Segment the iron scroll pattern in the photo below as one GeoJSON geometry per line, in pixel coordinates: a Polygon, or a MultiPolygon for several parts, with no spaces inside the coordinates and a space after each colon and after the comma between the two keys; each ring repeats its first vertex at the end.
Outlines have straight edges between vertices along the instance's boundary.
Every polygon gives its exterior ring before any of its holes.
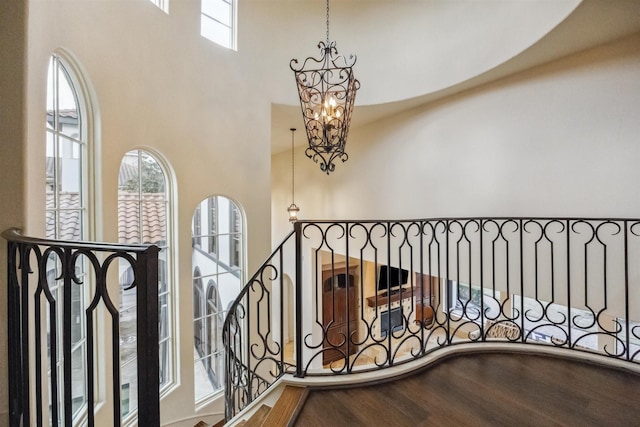
{"type": "Polygon", "coordinates": [[[292,259],[287,243],[291,241],[292,232],[257,271],[232,304],[225,319],[222,336],[225,350],[225,416],[227,421],[244,408],[265,391],[279,378],[287,372],[293,372],[293,365],[285,359],[283,336],[284,332],[284,296],[281,290],[285,288],[284,262],[287,255],[292,259]],[[274,316],[278,318],[279,322],[274,322],[274,316]],[[277,299],[272,297],[277,292],[277,299]]]}
{"type": "Polygon", "coordinates": [[[640,363],[640,219],[529,218],[438,218],[401,221],[297,221],[291,234],[253,278],[225,323],[225,334],[233,323],[233,334],[227,335],[228,369],[234,380],[227,383],[227,419],[256,398],[260,387],[251,370],[269,385],[288,371],[298,377],[363,373],[407,363],[447,347],[465,344],[497,342],[577,351],[635,364],[640,363]],[[295,311],[293,354],[286,354],[282,330],[286,310],[295,311]],[[280,292],[284,275],[295,283],[292,304],[280,292]],[[253,328],[253,333],[238,333],[253,328]]]}
{"type": "Polygon", "coordinates": [[[325,43],[321,41],[318,45],[321,56],[317,58],[307,57],[298,68],[298,60],[293,58],[290,62],[290,67],[294,72],[309,146],[304,150],[307,157],[320,164],[320,169],[327,174],[335,170],[335,160],[346,162],[348,158],[345,148],[357,91],[360,87],[360,83],[354,76],[352,68],[358,58],[351,54],[348,59],[338,53],[335,41],[325,43]],[[331,108],[334,114],[326,114],[326,107],[331,108]],[[329,102],[336,104],[329,106],[329,102]]]}
{"type": "MultiPolygon", "coordinates": [[[[159,426],[158,280],[158,247],[114,245],[86,242],[71,242],[25,237],[15,228],[1,233],[8,243],[9,407],[9,422],[11,426],[30,425],[72,425],[75,403],[72,394],[72,339],[72,287],[83,287],[89,296],[84,312],[87,345],[85,355],[86,371],[83,377],[87,408],[86,425],[93,426],[96,422],[93,408],[98,402],[97,395],[98,345],[111,348],[111,360],[120,361],[118,308],[108,290],[111,277],[118,278],[117,270],[119,261],[131,267],[134,279],[127,287],[137,289],[137,355],[139,362],[137,372],[138,383],[147,385],[138,392],[138,408],[137,419],[140,425],[159,426]],[[58,299],[51,290],[55,286],[62,286],[62,298],[58,299]],[[110,330],[111,334],[102,343],[101,330],[110,330]],[[54,327],[48,328],[47,323],[51,325],[63,325],[61,331],[54,327]],[[55,364],[62,366],[60,379],[55,364]],[[104,307],[104,316],[99,314],[100,307],[104,307]],[[51,396],[45,398],[47,387],[51,396]],[[36,391],[29,390],[32,383],[36,391]],[[42,348],[46,341],[49,348],[42,348]]],[[[117,362],[111,372],[112,386],[107,398],[112,401],[114,425],[121,425],[120,369],[117,362]]]]}

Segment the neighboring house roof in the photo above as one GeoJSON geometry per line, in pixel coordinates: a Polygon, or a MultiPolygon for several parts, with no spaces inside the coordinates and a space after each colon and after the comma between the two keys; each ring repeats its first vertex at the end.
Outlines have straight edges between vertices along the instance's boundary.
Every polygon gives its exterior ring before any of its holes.
{"type": "MultiPolygon", "coordinates": [[[[78,121],[78,111],[75,109],[59,109],[58,112],[58,119],[60,123],[67,124],[77,125],[78,121]]],[[[47,123],[53,123],[53,111],[48,109],[47,114],[47,123]]]]}
{"type": "MultiPolygon", "coordinates": [[[[163,244],[166,240],[165,230],[166,226],[166,202],[164,193],[148,193],[142,194],[142,199],[139,206],[138,194],[122,191],[118,192],[118,242],[125,244],[163,244]],[[142,216],[145,220],[140,231],[138,207],[140,206],[142,216]]],[[[78,193],[62,192],[59,196],[60,231],[57,238],[63,240],[81,240],[81,228],[80,197],[78,193]]],[[[55,235],[55,216],[47,213],[46,220],[46,237],[52,239],[55,235]]],[[[46,197],[46,207],[48,211],[55,209],[54,193],[47,190],[46,197]]]]}
{"type": "Polygon", "coordinates": [[[46,238],[56,238],[62,240],[73,240],[71,241],[81,240],[81,220],[80,211],[77,207],[81,206],[80,201],[79,193],[61,192],[59,195],[59,206],[60,224],[59,235],[56,236],[56,232],[55,215],[50,214],[49,211],[55,208],[54,192],[47,191],[46,196],[46,207],[47,211],[46,220],[46,238]]]}
{"type": "MultiPolygon", "coordinates": [[[[119,186],[123,186],[129,181],[137,177],[137,166],[125,163],[121,163],[119,171],[119,176],[118,178],[119,186]]],[[[53,180],[54,172],[54,157],[47,156],[46,159],[46,178],[47,182],[51,182],[53,180]]]]}
{"type": "Polygon", "coordinates": [[[142,243],[146,244],[157,243],[162,243],[166,241],[166,237],[164,232],[166,228],[166,202],[164,193],[143,193],[140,205],[138,200],[137,193],[130,193],[123,191],[119,191],[118,196],[118,234],[120,243],[142,243]],[[142,237],[140,234],[140,229],[138,221],[138,207],[142,208],[140,213],[145,220],[142,225],[142,237]]]}

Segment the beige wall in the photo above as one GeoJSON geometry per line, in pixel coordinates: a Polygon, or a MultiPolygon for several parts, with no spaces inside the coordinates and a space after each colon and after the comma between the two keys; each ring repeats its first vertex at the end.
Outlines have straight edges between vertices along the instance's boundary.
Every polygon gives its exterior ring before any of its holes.
{"type": "MultiPolygon", "coordinates": [[[[23,198],[25,185],[24,150],[26,141],[25,122],[25,81],[27,40],[26,36],[27,8],[25,2],[13,1],[0,4],[0,26],[2,33],[0,40],[0,97],[0,173],[0,230],[4,230],[10,227],[23,227],[25,222],[23,198]]],[[[7,295],[6,242],[2,241],[0,245],[0,315],[0,425],[8,425],[8,398],[7,295]]]]}
{"type": "MultiPolygon", "coordinates": [[[[231,198],[244,208],[247,226],[248,272],[255,271],[269,253],[270,237],[270,105],[261,99],[261,86],[240,72],[250,60],[241,54],[220,47],[199,36],[199,0],[172,1],[169,16],[147,1],[61,1],[32,1],[29,15],[28,90],[26,109],[29,135],[27,161],[28,178],[25,204],[27,233],[42,236],[44,229],[44,185],[46,72],[50,55],[57,51],[73,61],[84,76],[98,121],[95,130],[97,154],[94,177],[98,222],[94,235],[97,240],[117,241],[117,176],[123,154],[134,148],[145,148],[155,153],[165,162],[174,178],[174,219],[177,261],[175,289],[176,301],[175,338],[177,342],[177,387],[161,401],[163,424],[195,417],[185,423],[193,425],[200,419],[219,420],[223,413],[223,398],[196,410],[193,395],[193,329],[191,263],[191,218],[198,203],[209,195],[218,194],[231,198]]],[[[14,225],[20,221],[7,217],[8,224],[14,225]]],[[[16,69],[19,78],[24,70],[16,69]]]]}
{"type": "MultiPolygon", "coordinates": [[[[298,149],[296,153],[296,203],[301,208],[300,217],[307,219],[352,218],[356,219],[421,218],[445,216],[537,216],[638,217],[640,210],[638,193],[640,146],[637,142],[640,131],[640,79],[640,34],[563,59],[360,128],[351,129],[347,145],[348,162],[337,165],[334,173],[328,177],[298,149]]],[[[290,152],[273,157],[273,197],[274,241],[278,240],[287,227],[283,210],[290,202],[290,152]]]]}
{"type": "MultiPolygon", "coordinates": [[[[167,162],[175,178],[178,269],[177,286],[180,371],[178,388],[162,401],[163,423],[183,419],[193,415],[192,312],[190,220],[195,206],[211,193],[230,197],[244,207],[248,226],[248,274],[254,272],[268,254],[272,236],[277,242],[291,229],[285,214],[290,200],[290,152],[270,158],[270,102],[295,98],[287,61],[316,53],[310,50],[324,34],[322,18],[317,32],[299,31],[299,50],[255,56],[277,44],[280,37],[291,38],[292,28],[308,29],[313,16],[299,13],[293,3],[240,2],[239,52],[222,49],[199,36],[199,0],[172,0],[168,16],[146,0],[125,1],[29,0],[28,35],[22,31],[27,20],[26,5],[16,0],[0,5],[0,72],[1,173],[2,189],[0,227],[25,226],[28,233],[41,236],[44,228],[44,115],[47,62],[53,51],[63,51],[83,73],[98,120],[95,130],[99,152],[95,178],[98,218],[95,239],[116,241],[116,180],[122,154],[135,147],[149,147],[167,162]],[[273,27],[267,17],[283,15],[288,24],[273,27]],[[265,74],[266,70],[278,70],[278,75],[265,74]]],[[[396,218],[467,215],[531,215],[638,216],[640,205],[637,199],[639,112],[640,36],[636,36],[378,122],[364,128],[352,129],[347,147],[351,159],[327,177],[299,149],[296,153],[296,202],[302,209],[300,218],[396,218]]],[[[514,55],[534,42],[574,8],[577,1],[567,1],[530,20],[527,11],[514,12],[513,22],[529,22],[528,32],[520,37],[504,37],[515,45],[496,56],[487,55],[476,70],[458,69],[457,79],[476,74],[514,55]]],[[[0,426],[8,408],[6,389],[6,281],[0,280],[0,426]]],[[[373,71],[378,47],[363,38],[352,45],[340,42],[340,53],[358,52],[360,66],[373,71]]],[[[402,98],[400,87],[390,98],[374,90],[358,99],[371,103],[402,98]]],[[[198,417],[222,411],[221,401],[199,409],[198,417]]],[[[357,15],[356,28],[370,28],[370,19],[357,15]]],[[[520,34],[516,24],[495,33],[520,34]]],[[[336,28],[348,28],[348,23],[335,18],[336,28]]],[[[421,2],[407,2],[403,7],[418,8],[421,2]]],[[[384,8],[372,13],[386,18],[384,8]]],[[[349,39],[336,30],[335,39],[349,39]]],[[[419,92],[434,90],[427,83],[419,92]]],[[[2,263],[0,277],[7,277],[2,263]]]]}

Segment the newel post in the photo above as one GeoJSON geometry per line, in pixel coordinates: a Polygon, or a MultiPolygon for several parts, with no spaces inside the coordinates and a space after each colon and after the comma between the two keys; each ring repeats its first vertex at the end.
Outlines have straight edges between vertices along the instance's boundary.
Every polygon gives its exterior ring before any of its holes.
{"type": "Polygon", "coordinates": [[[138,364],[138,382],[139,386],[138,399],[138,425],[143,426],[160,426],[159,369],[159,334],[158,321],[159,317],[158,306],[158,261],[159,247],[152,245],[142,253],[138,254],[135,277],[138,282],[137,291],[137,316],[138,364]]]}
{"type": "Polygon", "coordinates": [[[295,241],[295,294],[295,341],[296,363],[296,377],[303,377],[302,332],[302,263],[301,259],[302,255],[302,224],[298,221],[294,223],[295,241]]]}

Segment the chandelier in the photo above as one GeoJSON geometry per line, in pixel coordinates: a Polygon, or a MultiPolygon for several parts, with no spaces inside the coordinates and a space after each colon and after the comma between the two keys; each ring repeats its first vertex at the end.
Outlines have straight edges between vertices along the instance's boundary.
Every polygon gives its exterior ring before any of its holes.
{"type": "Polygon", "coordinates": [[[338,54],[335,41],[329,41],[329,0],[326,0],[326,41],[318,44],[321,56],[317,59],[312,57],[307,57],[299,68],[297,59],[292,59],[289,66],[294,72],[297,86],[309,145],[305,151],[307,157],[320,164],[320,169],[328,174],[335,170],[335,161],[339,159],[345,162],[348,158],[345,148],[356,92],[360,86],[359,81],[354,77],[352,67],[356,63],[356,58],[353,54],[348,59],[338,54]]]}

